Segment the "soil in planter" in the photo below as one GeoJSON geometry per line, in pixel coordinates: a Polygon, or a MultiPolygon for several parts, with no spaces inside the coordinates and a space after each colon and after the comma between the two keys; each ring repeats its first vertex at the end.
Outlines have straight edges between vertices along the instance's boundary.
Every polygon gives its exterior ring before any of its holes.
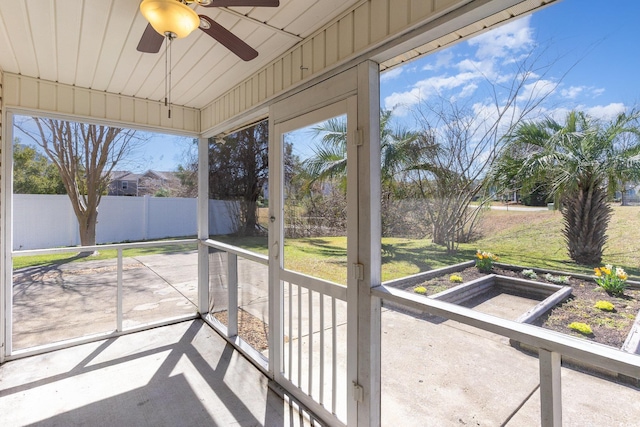
{"type": "MultiPolygon", "coordinates": [[[[609,295],[593,282],[571,278],[568,283],[572,288],[572,295],[569,299],[553,308],[548,312],[536,320],[533,324],[544,328],[579,337],[620,349],[629,333],[640,308],[640,290],[627,289],[622,297],[609,295]],[[567,326],[573,322],[587,323],[591,327],[593,334],[587,336],[572,330],[567,326]],[[594,307],[597,301],[610,301],[615,307],[614,312],[606,312],[594,307]]],[[[418,286],[426,287],[426,295],[433,295],[460,284],[449,281],[451,274],[447,274],[416,285],[407,286],[402,289],[410,292],[418,286]]],[[[474,267],[470,267],[457,273],[462,277],[465,283],[485,275],[474,267]]],[[[494,267],[492,273],[505,276],[524,278],[520,272],[494,267]]],[[[549,283],[541,273],[536,281],[549,283]]]]}

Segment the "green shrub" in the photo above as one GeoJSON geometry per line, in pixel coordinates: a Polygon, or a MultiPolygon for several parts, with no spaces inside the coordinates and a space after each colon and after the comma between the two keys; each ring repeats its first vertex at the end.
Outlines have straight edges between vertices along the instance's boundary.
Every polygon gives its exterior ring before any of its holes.
{"type": "Polygon", "coordinates": [[[567,326],[569,327],[569,328],[585,335],[589,335],[593,334],[591,327],[587,324],[579,322],[573,322],[567,326]]]}
{"type": "Polygon", "coordinates": [[[613,304],[611,302],[607,301],[600,300],[595,303],[594,307],[601,310],[610,312],[614,310],[615,308],[613,304]]]}
{"type": "Polygon", "coordinates": [[[450,274],[449,280],[454,283],[461,283],[463,282],[463,278],[461,275],[457,274],[452,274],[451,276],[450,274]]]}
{"type": "Polygon", "coordinates": [[[422,286],[418,286],[414,288],[414,292],[422,295],[426,294],[427,291],[426,287],[422,286]]]}
{"type": "Polygon", "coordinates": [[[537,275],[533,270],[529,269],[524,269],[526,270],[522,270],[522,275],[527,278],[533,280],[537,279],[538,276],[537,275]]]}

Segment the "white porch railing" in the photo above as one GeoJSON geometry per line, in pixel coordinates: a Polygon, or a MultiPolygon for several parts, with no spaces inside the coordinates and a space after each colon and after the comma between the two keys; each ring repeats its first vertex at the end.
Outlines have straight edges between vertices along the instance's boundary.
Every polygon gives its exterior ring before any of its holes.
{"type": "MultiPolygon", "coordinates": [[[[223,271],[210,271],[209,278],[213,275],[219,275],[224,276],[218,286],[224,288],[225,294],[221,295],[210,288],[209,313],[203,318],[207,323],[223,335],[232,344],[253,361],[255,365],[265,373],[268,373],[268,348],[264,353],[251,346],[248,339],[242,335],[239,323],[239,308],[243,308],[239,295],[239,260],[246,261],[245,267],[254,272],[259,268],[266,269],[268,265],[268,256],[253,252],[227,244],[209,239],[200,242],[206,246],[221,252],[226,256],[226,263],[222,262],[216,267],[223,271]],[[222,322],[215,315],[220,312],[226,312],[226,322],[222,322]],[[221,297],[226,301],[216,301],[221,297]]],[[[269,300],[265,299],[264,303],[265,315],[260,320],[266,323],[268,315],[266,311],[269,300]]],[[[265,286],[268,286],[268,277],[265,277],[265,286]]],[[[268,298],[267,288],[264,297],[268,298]]]]}
{"type": "Polygon", "coordinates": [[[346,287],[341,285],[309,276],[285,270],[282,274],[283,315],[282,350],[278,363],[279,368],[275,375],[276,380],[288,389],[310,409],[326,414],[333,421],[346,424],[347,412],[347,382],[347,332],[346,328],[347,318],[346,287]]]}
{"type": "MultiPolygon", "coordinates": [[[[268,265],[268,257],[213,240],[205,240],[203,244],[226,254],[226,265],[222,262],[216,265],[224,271],[210,271],[210,276],[224,275],[221,281],[226,288],[225,301],[210,301],[211,312],[204,319],[268,375],[273,376],[277,383],[304,405],[318,415],[334,424],[344,424],[346,419],[346,357],[347,353],[346,336],[346,287],[328,281],[286,270],[282,272],[280,307],[281,331],[274,331],[270,328],[268,333],[279,333],[280,349],[269,349],[268,355],[272,360],[275,371],[270,373],[266,350],[261,352],[251,346],[243,335],[238,320],[238,308],[248,310],[239,300],[239,287],[252,284],[241,284],[237,278],[246,270],[255,270],[268,265]],[[227,311],[226,324],[220,321],[216,316],[221,311],[227,311]],[[239,260],[245,261],[241,266],[239,260]]],[[[258,290],[242,290],[247,293],[255,296],[258,290]]],[[[216,292],[209,290],[220,298],[220,292],[216,292]]],[[[268,301],[264,301],[264,307],[268,307],[268,301]]]]}
{"type": "Polygon", "coordinates": [[[640,375],[640,357],[636,355],[603,346],[598,346],[577,338],[556,333],[534,326],[503,319],[439,300],[426,298],[383,285],[372,288],[372,297],[381,299],[382,303],[391,302],[396,306],[453,320],[486,331],[500,335],[538,349],[539,355],[540,389],[541,423],[542,427],[558,427],[562,425],[561,379],[560,374],[562,356],[609,371],[635,378],[640,375]]]}
{"type": "MultiPolygon", "coordinates": [[[[238,310],[246,305],[239,299],[239,287],[248,285],[239,279],[245,270],[267,269],[267,256],[215,241],[205,240],[198,243],[226,254],[225,274],[227,291],[226,298],[227,321],[224,325],[210,313],[204,319],[224,335],[234,345],[253,360],[257,366],[274,379],[299,401],[331,424],[342,425],[346,416],[347,389],[346,378],[347,352],[346,335],[346,287],[320,279],[285,270],[281,272],[280,307],[281,330],[269,333],[279,333],[279,348],[261,352],[251,347],[240,330],[238,310]],[[272,365],[275,372],[270,372],[267,356],[273,358],[272,365]]],[[[634,378],[640,374],[640,357],[604,346],[596,346],[583,340],[545,330],[541,328],[496,317],[450,303],[422,297],[383,285],[372,288],[371,297],[386,303],[449,319],[520,342],[539,351],[541,426],[560,426],[562,421],[561,376],[561,361],[564,357],[634,378]]],[[[37,255],[111,249],[117,250],[117,291],[115,317],[116,329],[111,332],[86,336],[35,348],[30,348],[9,354],[9,358],[35,354],[197,317],[197,313],[171,318],[127,328],[123,322],[124,262],[123,251],[127,249],[158,246],[196,244],[199,240],[166,241],[12,252],[12,256],[25,255],[37,255]]],[[[264,275],[253,276],[265,281],[264,275]]]]}
{"type": "MultiPolygon", "coordinates": [[[[117,257],[115,261],[116,286],[114,298],[115,304],[115,310],[102,306],[100,312],[114,311],[114,317],[115,329],[105,331],[107,332],[92,333],[54,342],[50,342],[13,351],[13,331],[14,325],[12,321],[6,323],[7,350],[7,360],[38,354],[72,346],[118,336],[127,333],[140,331],[196,318],[198,317],[195,304],[192,312],[188,314],[177,315],[173,314],[166,316],[162,314],[160,319],[149,321],[133,321],[134,325],[126,325],[124,313],[126,287],[124,277],[124,250],[183,245],[194,245],[193,251],[196,249],[197,239],[181,239],[183,240],[156,241],[76,247],[15,251],[11,251],[12,258],[19,256],[34,256],[98,251],[117,250],[117,257]]],[[[13,293],[11,292],[6,308],[9,313],[6,319],[13,319],[13,293]]],[[[58,316],[73,316],[66,312],[58,316]]],[[[9,280],[11,284],[13,289],[13,280],[9,280]]],[[[38,316],[37,312],[31,315],[38,316]]],[[[100,286],[105,284],[96,284],[100,286]]]]}

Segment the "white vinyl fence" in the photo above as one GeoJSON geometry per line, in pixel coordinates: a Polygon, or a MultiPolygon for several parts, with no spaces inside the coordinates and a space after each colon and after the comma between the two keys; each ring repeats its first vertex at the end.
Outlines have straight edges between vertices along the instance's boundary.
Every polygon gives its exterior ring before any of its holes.
{"type": "MultiPolygon", "coordinates": [[[[98,221],[96,233],[97,244],[178,237],[193,236],[197,235],[197,199],[193,198],[129,197],[103,196],[98,209],[98,221]]],[[[80,241],[77,221],[70,202],[67,195],[43,195],[15,194],[13,198],[13,250],[24,250],[79,245],[80,241]]],[[[232,234],[235,230],[234,214],[237,210],[236,202],[209,200],[209,235],[232,234]]]]}

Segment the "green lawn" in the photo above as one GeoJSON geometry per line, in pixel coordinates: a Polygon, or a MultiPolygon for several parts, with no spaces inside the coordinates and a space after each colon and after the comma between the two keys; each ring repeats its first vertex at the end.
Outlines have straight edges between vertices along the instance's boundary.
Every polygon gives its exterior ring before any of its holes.
{"type": "MultiPolygon", "coordinates": [[[[71,253],[33,256],[17,256],[13,258],[13,268],[18,269],[33,266],[50,266],[64,264],[71,262],[77,262],[113,259],[117,258],[117,250],[101,250],[97,255],[93,255],[89,257],[80,256],[76,253],[71,253]]],[[[183,252],[197,249],[196,244],[182,244],[178,245],[170,245],[129,249],[123,251],[123,257],[131,257],[154,254],[183,252]]]]}
{"type": "MultiPolygon", "coordinates": [[[[560,213],[555,211],[544,211],[528,212],[491,210],[484,215],[480,229],[481,235],[474,243],[462,244],[458,253],[448,254],[443,247],[432,244],[429,239],[383,238],[382,243],[382,281],[389,280],[473,259],[476,250],[490,251],[499,256],[501,262],[533,267],[587,274],[591,274],[593,266],[577,265],[569,260],[562,237],[562,218],[560,213]]],[[[318,238],[286,239],[284,262],[286,268],[340,283],[347,283],[346,237],[323,237],[318,238]]],[[[608,231],[609,239],[603,262],[623,266],[631,278],[637,280],[640,276],[640,207],[616,207],[608,231]]],[[[264,254],[268,253],[266,237],[237,238],[224,236],[217,239],[226,243],[264,254]]],[[[78,258],[72,254],[59,256],[29,257],[15,257],[14,269],[30,265],[68,262],[78,258]]],[[[125,256],[133,256],[153,253],[176,252],[195,249],[191,244],[187,247],[173,246],[127,250],[125,256]]],[[[91,260],[116,257],[116,251],[102,251],[98,257],[90,257],[91,260]]]]}
{"type": "MultiPolygon", "coordinates": [[[[480,229],[482,236],[473,242],[461,245],[457,254],[447,254],[443,247],[432,244],[429,239],[382,238],[382,280],[385,281],[456,263],[472,260],[477,249],[493,252],[499,256],[500,262],[576,273],[591,274],[593,266],[578,265],[569,260],[562,235],[562,215],[556,211],[540,211],[528,212],[491,210],[484,215],[480,229]]],[[[340,283],[346,283],[347,272],[346,259],[346,237],[323,237],[319,238],[288,239],[285,248],[285,267],[297,271],[340,283]]],[[[609,238],[603,262],[623,266],[633,280],[640,278],[640,207],[625,207],[615,206],[613,215],[608,232],[609,238]]],[[[249,239],[235,238],[224,240],[231,244],[266,253],[266,239],[249,239]]]]}
{"type": "MultiPolygon", "coordinates": [[[[483,220],[483,236],[471,245],[462,245],[468,249],[480,249],[496,253],[502,262],[526,266],[544,268],[572,272],[592,273],[592,266],[577,265],[569,259],[562,234],[562,215],[556,211],[526,212],[502,211],[490,211],[483,220]]],[[[608,242],[605,248],[603,262],[623,266],[629,275],[637,279],[640,275],[640,207],[628,207],[614,206],[612,219],[608,229],[608,242]]]]}

